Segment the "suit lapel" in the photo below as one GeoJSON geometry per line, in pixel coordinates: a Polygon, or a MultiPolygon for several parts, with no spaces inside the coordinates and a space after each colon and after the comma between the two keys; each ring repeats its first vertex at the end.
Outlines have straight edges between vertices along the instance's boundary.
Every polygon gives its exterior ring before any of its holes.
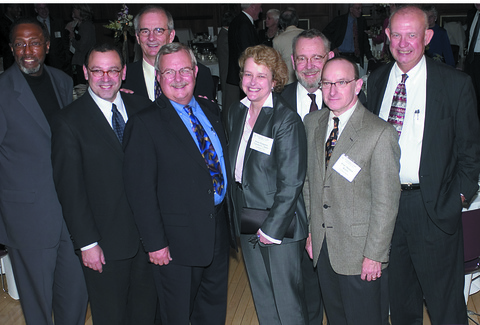
{"type": "Polygon", "coordinates": [[[235,173],[236,160],[241,140],[243,133],[243,127],[245,123],[248,111],[248,108],[241,103],[239,103],[229,111],[229,114],[235,114],[233,118],[235,124],[231,128],[229,135],[229,156],[231,157],[230,161],[231,167],[231,172],[235,173]]]}
{"type": "MultiPolygon", "coordinates": [[[[440,110],[442,106],[443,98],[444,94],[438,91],[439,87],[438,85],[442,79],[435,66],[430,59],[426,58],[426,74],[427,76],[426,91],[425,120],[423,138],[422,153],[424,148],[428,148],[429,146],[424,144],[431,142],[432,137],[437,133],[432,130],[436,128],[436,122],[439,119],[436,116],[440,110]]],[[[420,157],[424,157],[423,153],[420,157]]]]}
{"type": "Polygon", "coordinates": [[[17,65],[15,65],[14,72],[14,90],[17,94],[18,101],[21,103],[24,108],[32,117],[39,125],[46,134],[50,136],[51,132],[50,127],[40,106],[27,82],[19,69],[17,65]]]}
{"type": "Polygon", "coordinates": [[[120,159],[123,159],[123,152],[122,145],[119,141],[115,133],[107,120],[98,106],[90,95],[87,91],[82,97],[77,100],[83,100],[82,106],[84,107],[86,116],[88,116],[90,125],[92,125],[92,129],[97,133],[99,139],[103,139],[112,150],[118,155],[120,159]]]}
{"type": "Polygon", "coordinates": [[[371,86],[369,82],[367,89],[368,93],[373,95],[368,96],[368,101],[369,101],[368,105],[371,110],[374,114],[378,116],[380,111],[383,99],[383,95],[387,86],[389,75],[394,63],[390,63],[380,74],[375,83],[371,84],[371,86]],[[372,94],[380,94],[376,96],[372,94]]]}
{"type": "Polygon", "coordinates": [[[334,149],[328,166],[326,172],[325,179],[327,179],[332,175],[333,171],[333,167],[342,154],[348,155],[348,152],[358,139],[358,135],[357,130],[361,129],[362,125],[363,111],[363,107],[359,103],[354,112],[348,121],[339,138],[336,144],[334,149]]]}
{"type": "Polygon", "coordinates": [[[320,113],[311,113],[314,114],[319,114],[318,124],[315,130],[313,142],[315,143],[318,163],[322,175],[322,179],[324,179],[325,173],[325,144],[326,134],[328,127],[328,122],[329,112],[328,108],[320,110],[320,113]]]}
{"type": "Polygon", "coordinates": [[[207,169],[206,163],[189,131],[178,114],[175,109],[163,93],[155,102],[160,109],[161,119],[164,119],[166,122],[166,127],[169,128],[169,132],[179,139],[183,143],[182,148],[192,156],[193,160],[197,162],[201,166],[206,169],[207,169]]]}
{"type": "MultiPolygon", "coordinates": [[[[256,133],[261,135],[265,135],[266,129],[270,130],[271,129],[270,125],[270,121],[273,116],[274,109],[270,107],[262,107],[252,131],[248,141],[245,153],[244,162],[244,168],[253,150],[250,147],[252,139],[253,134],[256,133]]],[[[275,101],[273,105],[275,106],[275,101]]],[[[243,127],[242,132],[243,134],[243,127]]]]}

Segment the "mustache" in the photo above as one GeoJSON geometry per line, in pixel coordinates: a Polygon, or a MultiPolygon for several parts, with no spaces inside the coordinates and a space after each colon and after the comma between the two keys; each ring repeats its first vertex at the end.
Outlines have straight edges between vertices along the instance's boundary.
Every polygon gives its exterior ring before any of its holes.
{"type": "Polygon", "coordinates": [[[184,81],[179,82],[173,81],[172,81],[169,86],[175,88],[182,88],[190,84],[188,83],[190,82],[184,81]]]}

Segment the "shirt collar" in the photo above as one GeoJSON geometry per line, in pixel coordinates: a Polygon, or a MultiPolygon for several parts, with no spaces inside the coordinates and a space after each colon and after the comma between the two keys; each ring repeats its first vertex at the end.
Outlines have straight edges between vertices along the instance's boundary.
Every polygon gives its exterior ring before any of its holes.
{"type": "MultiPolygon", "coordinates": [[[[271,92],[269,95],[262,106],[263,107],[268,107],[273,108],[273,96],[271,92]]],[[[248,108],[249,108],[251,104],[251,101],[247,98],[249,97],[246,97],[241,100],[242,101],[240,102],[248,108]]]]}
{"type": "MultiPolygon", "coordinates": [[[[417,75],[424,68],[426,63],[425,56],[422,56],[421,60],[411,69],[407,72],[406,73],[407,74],[409,79],[410,79],[417,75]]],[[[395,73],[395,77],[397,80],[402,78],[401,77],[403,73],[404,75],[404,72],[399,68],[397,63],[395,63],[394,68],[395,73]]]]}
{"type": "Polygon", "coordinates": [[[253,20],[252,16],[251,16],[247,13],[244,11],[242,11],[249,19],[251,21],[252,25],[254,24],[254,20],[253,20]]]}

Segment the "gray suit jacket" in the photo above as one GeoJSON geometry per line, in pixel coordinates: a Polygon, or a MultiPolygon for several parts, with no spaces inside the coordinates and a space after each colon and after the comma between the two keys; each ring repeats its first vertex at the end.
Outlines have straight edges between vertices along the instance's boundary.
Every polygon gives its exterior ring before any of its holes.
{"type": "Polygon", "coordinates": [[[360,275],[364,257],[383,263],[385,268],[388,261],[389,249],[397,214],[400,194],[399,167],[400,149],[398,143],[398,135],[391,125],[375,116],[359,103],[340,136],[333,152],[327,169],[325,169],[325,140],[330,110],[324,109],[308,114],[304,120],[307,134],[308,150],[308,163],[307,178],[304,189],[305,202],[310,223],[310,231],[312,235],[314,266],[317,262],[324,238],[327,242],[330,261],[335,272],[345,275],[360,275]],[[332,168],[343,153],[361,169],[351,183],[332,168]]]}
{"type": "MultiPolygon", "coordinates": [[[[51,153],[51,134],[50,127],[34,95],[17,65],[15,64],[0,76],[0,136],[0,242],[14,248],[47,248],[55,246],[59,241],[63,220],[61,207],[55,189],[52,172],[51,153]]],[[[72,101],[72,80],[64,73],[59,70],[45,66],[45,70],[50,76],[60,107],[64,107],[72,101]]]]}
{"type": "MultiPolygon", "coordinates": [[[[299,116],[284,100],[279,94],[273,94],[273,108],[262,108],[252,132],[273,139],[270,156],[250,148],[252,136],[250,137],[245,154],[242,179],[243,190],[246,206],[250,208],[263,209],[270,209],[269,215],[261,227],[264,233],[276,239],[282,239],[286,242],[300,240],[306,238],[308,233],[304,204],[301,194],[306,171],[306,143],[304,127],[299,116]],[[295,218],[295,229],[293,239],[283,238],[293,218],[295,218]]],[[[232,179],[234,179],[235,166],[239,147],[248,110],[241,102],[230,108],[228,122],[230,139],[229,152],[231,167],[232,179]]],[[[238,223],[239,220],[239,211],[235,211],[238,223]]]]}

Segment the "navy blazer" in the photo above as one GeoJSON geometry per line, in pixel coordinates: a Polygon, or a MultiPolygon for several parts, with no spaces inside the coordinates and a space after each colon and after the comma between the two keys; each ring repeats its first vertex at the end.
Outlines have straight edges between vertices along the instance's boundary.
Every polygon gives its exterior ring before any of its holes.
{"type": "MultiPolygon", "coordinates": [[[[53,116],[52,121],[52,154],[55,183],[64,214],[65,220],[72,237],[76,250],[98,241],[107,259],[116,260],[131,258],[137,253],[140,240],[130,207],[127,201],[123,181],[123,148],[112,128],[90,94],[86,92],[83,96],[53,116]]],[[[120,93],[122,97],[129,119],[144,107],[151,105],[151,101],[139,96],[120,93]]]]}
{"type": "MultiPolygon", "coordinates": [[[[154,103],[129,119],[125,130],[124,139],[125,154],[124,161],[124,178],[126,191],[146,252],[153,252],[169,246],[170,253],[173,259],[171,263],[190,266],[205,266],[210,264],[214,255],[215,229],[215,213],[214,192],[211,176],[204,159],[191,135],[176,111],[166,96],[162,94],[154,103]]],[[[211,123],[221,142],[227,171],[223,174],[229,176],[226,137],[221,121],[218,105],[206,99],[197,97],[196,100],[211,123]]]]}
{"type": "MultiPolygon", "coordinates": [[[[464,195],[468,202],[478,190],[478,179],[480,171],[480,131],[478,118],[476,110],[477,104],[473,87],[470,77],[464,73],[442,63],[438,63],[426,57],[427,75],[426,112],[419,173],[420,185],[424,204],[429,216],[436,225],[446,233],[453,234],[457,229],[461,219],[462,205],[460,194],[464,195]]],[[[368,109],[378,115],[381,107],[390,72],[395,62],[380,67],[371,74],[368,80],[368,109]]]]}

